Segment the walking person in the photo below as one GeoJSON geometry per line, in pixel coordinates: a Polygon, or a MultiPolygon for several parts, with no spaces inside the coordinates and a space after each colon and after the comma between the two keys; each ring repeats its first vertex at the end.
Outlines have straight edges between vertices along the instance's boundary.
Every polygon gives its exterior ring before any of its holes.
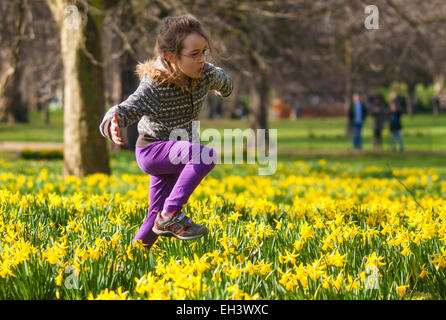
{"type": "Polygon", "coordinates": [[[399,146],[399,151],[402,152],[404,151],[404,144],[402,135],[401,130],[402,130],[401,117],[401,112],[399,109],[395,100],[392,100],[390,104],[390,110],[389,115],[390,121],[390,129],[392,137],[392,149],[393,151],[397,151],[397,143],[399,146]]]}
{"type": "Polygon", "coordinates": [[[138,121],[138,129],[139,135],[136,143],[135,152],[136,161],[141,170],[150,175],[149,207],[146,219],[134,237],[134,241],[140,240],[149,249],[159,236],[172,236],[182,240],[198,239],[207,233],[207,227],[195,223],[181,211],[190,196],[206,175],[214,168],[217,155],[216,151],[191,140],[192,136],[200,133],[193,133],[192,121],[197,120],[208,92],[213,90],[217,96],[229,97],[233,87],[232,79],[221,68],[205,61],[211,51],[210,40],[200,22],[192,14],[174,17],[167,17],[162,20],[157,34],[155,50],[156,57],[138,65],[136,70],[141,81],[137,89],[127,100],[109,109],[100,125],[102,135],[111,139],[115,144],[123,145],[120,130],[138,121]],[[171,134],[179,129],[184,129],[188,136],[188,141],[171,138],[171,134]],[[215,159],[211,164],[201,159],[202,154],[215,159]],[[193,151],[199,149],[199,160],[193,151]],[[176,157],[182,161],[172,161],[172,156],[176,157]]]}
{"type": "Polygon", "coordinates": [[[352,97],[352,102],[349,109],[348,114],[349,118],[349,122],[351,125],[353,137],[352,145],[355,150],[361,150],[363,145],[362,132],[363,127],[367,114],[367,110],[365,104],[361,101],[358,93],[354,93],[352,97]]]}
{"type": "Polygon", "coordinates": [[[387,108],[382,97],[378,96],[374,96],[372,100],[371,110],[371,114],[373,118],[373,145],[374,149],[378,150],[382,150],[382,131],[385,125],[387,113],[387,108]]]}

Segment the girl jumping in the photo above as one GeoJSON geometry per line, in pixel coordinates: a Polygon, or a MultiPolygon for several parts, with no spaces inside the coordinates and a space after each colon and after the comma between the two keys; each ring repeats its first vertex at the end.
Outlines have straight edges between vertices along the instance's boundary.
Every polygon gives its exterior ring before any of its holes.
{"type": "Polygon", "coordinates": [[[136,161],[141,170],[150,175],[149,200],[149,210],[145,220],[133,240],[140,240],[149,249],[159,236],[171,236],[184,240],[191,240],[201,237],[207,233],[207,227],[195,223],[181,211],[192,193],[202,180],[215,167],[215,162],[192,161],[192,149],[199,148],[201,154],[217,157],[214,150],[192,141],[192,121],[197,120],[203,104],[209,91],[214,90],[216,95],[228,97],[234,88],[231,78],[220,68],[205,61],[211,50],[210,41],[200,22],[190,14],[176,17],[167,17],[162,20],[157,34],[154,59],[138,64],[136,70],[141,82],[135,92],[123,102],[110,108],[106,113],[100,125],[101,134],[119,145],[124,145],[119,130],[138,121],[138,137],[135,149],[136,161]],[[184,129],[188,133],[189,141],[169,139],[173,129],[184,129]],[[185,155],[189,158],[174,162],[170,160],[172,151],[178,156],[185,155]]]}

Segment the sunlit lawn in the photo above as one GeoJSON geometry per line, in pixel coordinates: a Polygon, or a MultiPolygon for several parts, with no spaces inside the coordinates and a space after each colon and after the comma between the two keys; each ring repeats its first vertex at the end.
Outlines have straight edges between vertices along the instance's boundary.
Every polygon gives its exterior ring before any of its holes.
{"type": "MultiPolygon", "coordinates": [[[[309,118],[293,120],[273,120],[269,122],[269,129],[277,129],[278,149],[280,153],[291,153],[297,150],[351,150],[351,142],[346,136],[346,118],[309,118]]],[[[430,115],[403,116],[403,137],[407,151],[446,151],[446,115],[435,116],[430,115]]],[[[40,112],[34,112],[30,114],[30,124],[0,125],[0,141],[32,141],[63,142],[63,113],[60,109],[50,113],[50,125],[43,125],[40,112]]],[[[239,128],[243,130],[248,127],[248,122],[241,120],[213,120],[201,119],[200,126],[201,131],[210,128],[215,128],[223,135],[223,130],[239,128]]],[[[363,132],[364,150],[372,150],[372,118],[368,117],[363,132]]],[[[391,150],[391,139],[387,125],[383,132],[383,150],[391,150]]]]}

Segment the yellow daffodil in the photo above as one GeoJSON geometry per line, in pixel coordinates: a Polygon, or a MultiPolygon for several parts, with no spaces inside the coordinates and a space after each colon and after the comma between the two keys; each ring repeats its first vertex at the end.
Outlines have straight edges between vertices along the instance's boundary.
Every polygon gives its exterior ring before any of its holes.
{"type": "Polygon", "coordinates": [[[397,291],[399,295],[400,299],[401,298],[407,293],[407,287],[408,289],[409,285],[402,285],[404,286],[399,286],[397,287],[397,291]]]}

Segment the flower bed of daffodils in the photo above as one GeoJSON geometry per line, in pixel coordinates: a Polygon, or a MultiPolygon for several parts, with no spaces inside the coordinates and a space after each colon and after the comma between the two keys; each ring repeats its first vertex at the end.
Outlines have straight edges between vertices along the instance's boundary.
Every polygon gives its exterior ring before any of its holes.
{"type": "Polygon", "coordinates": [[[227,173],[219,176],[208,175],[194,192],[184,210],[195,222],[205,224],[210,232],[197,241],[184,241],[160,237],[151,250],[131,241],[147,214],[149,176],[144,174],[92,175],[82,179],[71,176],[66,177],[44,166],[21,167],[17,174],[15,164],[2,160],[0,167],[0,299],[389,299],[446,298],[446,181],[434,169],[424,170],[412,168],[391,171],[377,167],[370,167],[355,173],[345,165],[323,161],[299,162],[279,166],[275,174],[270,176],[257,176],[254,171],[243,176],[227,173]]]}

